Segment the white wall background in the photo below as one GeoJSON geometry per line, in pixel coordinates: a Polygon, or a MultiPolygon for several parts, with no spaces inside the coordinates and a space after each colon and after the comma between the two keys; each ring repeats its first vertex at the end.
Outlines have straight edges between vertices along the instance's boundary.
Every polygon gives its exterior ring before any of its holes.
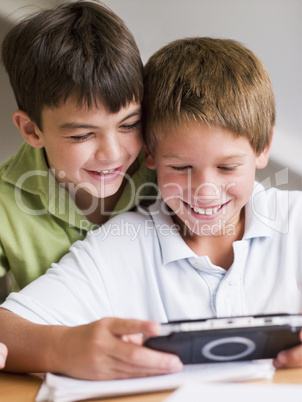
{"type": "MultiPolygon", "coordinates": [[[[243,43],[260,57],[271,75],[275,91],[277,108],[277,120],[271,158],[271,168],[276,171],[288,166],[294,187],[302,189],[302,23],[302,0],[103,0],[106,4],[124,20],[136,38],[144,63],[157,48],[175,39],[188,36],[209,36],[236,39],[243,43]]],[[[15,107],[12,95],[2,68],[0,77],[0,162],[16,150],[21,141],[19,134],[13,128],[10,116],[15,107]]],[[[51,1],[21,0],[0,0],[1,34],[6,30],[7,26],[28,12],[63,2],[58,0],[51,1]],[[18,12],[14,11],[25,5],[32,5],[18,12]]]]}

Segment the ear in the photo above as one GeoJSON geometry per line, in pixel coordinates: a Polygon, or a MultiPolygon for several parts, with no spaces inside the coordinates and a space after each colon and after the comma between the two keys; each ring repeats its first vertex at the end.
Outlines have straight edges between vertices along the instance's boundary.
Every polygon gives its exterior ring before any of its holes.
{"type": "Polygon", "coordinates": [[[143,144],[142,150],[144,157],[145,165],[150,169],[156,169],[156,166],[155,159],[152,155],[148,150],[146,146],[144,145],[143,144]]]}
{"type": "Polygon", "coordinates": [[[41,132],[37,126],[30,118],[27,113],[21,110],[18,110],[13,113],[13,121],[14,123],[21,133],[26,142],[33,147],[38,148],[42,148],[44,145],[43,137],[41,132]]]}
{"type": "Polygon", "coordinates": [[[269,145],[265,147],[265,148],[256,158],[256,168],[258,169],[262,169],[266,167],[268,163],[269,159],[270,152],[272,144],[273,136],[274,133],[272,129],[272,131],[269,145]]]}

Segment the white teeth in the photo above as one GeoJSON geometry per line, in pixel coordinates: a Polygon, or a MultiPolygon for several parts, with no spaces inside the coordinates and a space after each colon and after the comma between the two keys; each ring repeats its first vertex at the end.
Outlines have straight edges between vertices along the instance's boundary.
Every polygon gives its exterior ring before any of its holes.
{"type": "Polygon", "coordinates": [[[190,206],[194,211],[195,212],[201,215],[211,215],[217,212],[220,207],[216,207],[212,209],[211,208],[205,209],[194,207],[190,205],[190,206]]]}
{"type": "Polygon", "coordinates": [[[95,171],[95,173],[102,175],[104,175],[112,173],[116,170],[114,169],[110,169],[112,170],[105,170],[99,171],[95,171]]]}

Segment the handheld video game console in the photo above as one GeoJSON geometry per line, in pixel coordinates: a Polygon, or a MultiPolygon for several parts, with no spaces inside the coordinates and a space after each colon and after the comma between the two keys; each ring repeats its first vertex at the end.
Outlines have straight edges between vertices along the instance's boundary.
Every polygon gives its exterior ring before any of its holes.
{"type": "Polygon", "coordinates": [[[150,348],[178,355],[184,364],[219,362],[275,358],[279,351],[287,349],[300,344],[299,333],[302,327],[302,315],[293,315],[281,314],[279,315],[270,315],[204,319],[200,320],[170,322],[162,325],[162,329],[160,335],[156,337],[148,338],[144,341],[144,345],[150,348]]]}

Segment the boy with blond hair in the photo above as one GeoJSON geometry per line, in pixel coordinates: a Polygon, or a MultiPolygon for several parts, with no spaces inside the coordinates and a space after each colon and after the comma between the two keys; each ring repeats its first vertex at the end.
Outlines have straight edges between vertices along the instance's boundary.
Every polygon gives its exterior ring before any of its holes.
{"type": "MultiPolygon", "coordinates": [[[[107,377],[100,374],[101,364],[98,360],[98,347],[101,343],[97,326],[108,317],[120,317],[126,320],[153,320],[161,323],[175,320],[247,315],[301,312],[302,254],[297,239],[301,238],[302,227],[298,224],[302,210],[302,193],[281,191],[273,188],[266,190],[255,181],[255,168],[264,168],[268,161],[275,118],[275,105],[271,81],[260,60],[250,51],[236,41],[210,38],[190,38],[172,42],[154,54],[145,66],[145,89],[143,105],[146,166],[157,170],[160,198],[147,209],[120,215],[72,246],[70,253],[44,275],[20,292],[9,296],[0,313],[0,339],[7,343],[10,350],[7,368],[14,371],[53,371],[81,378],[99,379],[107,377]]],[[[302,344],[277,355],[275,366],[302,366],[302,344]]],[[[130,337],[125,344],[135,353],[146,350],[130,337]]],[[[182,367],[175,355],[174,372],[182,367]]],[[[116,378],[125,378],[124,374],[116,373],[116,378]]],[[[128,377],[134,376],[134,372],[128,371],[128,377]]]]}

